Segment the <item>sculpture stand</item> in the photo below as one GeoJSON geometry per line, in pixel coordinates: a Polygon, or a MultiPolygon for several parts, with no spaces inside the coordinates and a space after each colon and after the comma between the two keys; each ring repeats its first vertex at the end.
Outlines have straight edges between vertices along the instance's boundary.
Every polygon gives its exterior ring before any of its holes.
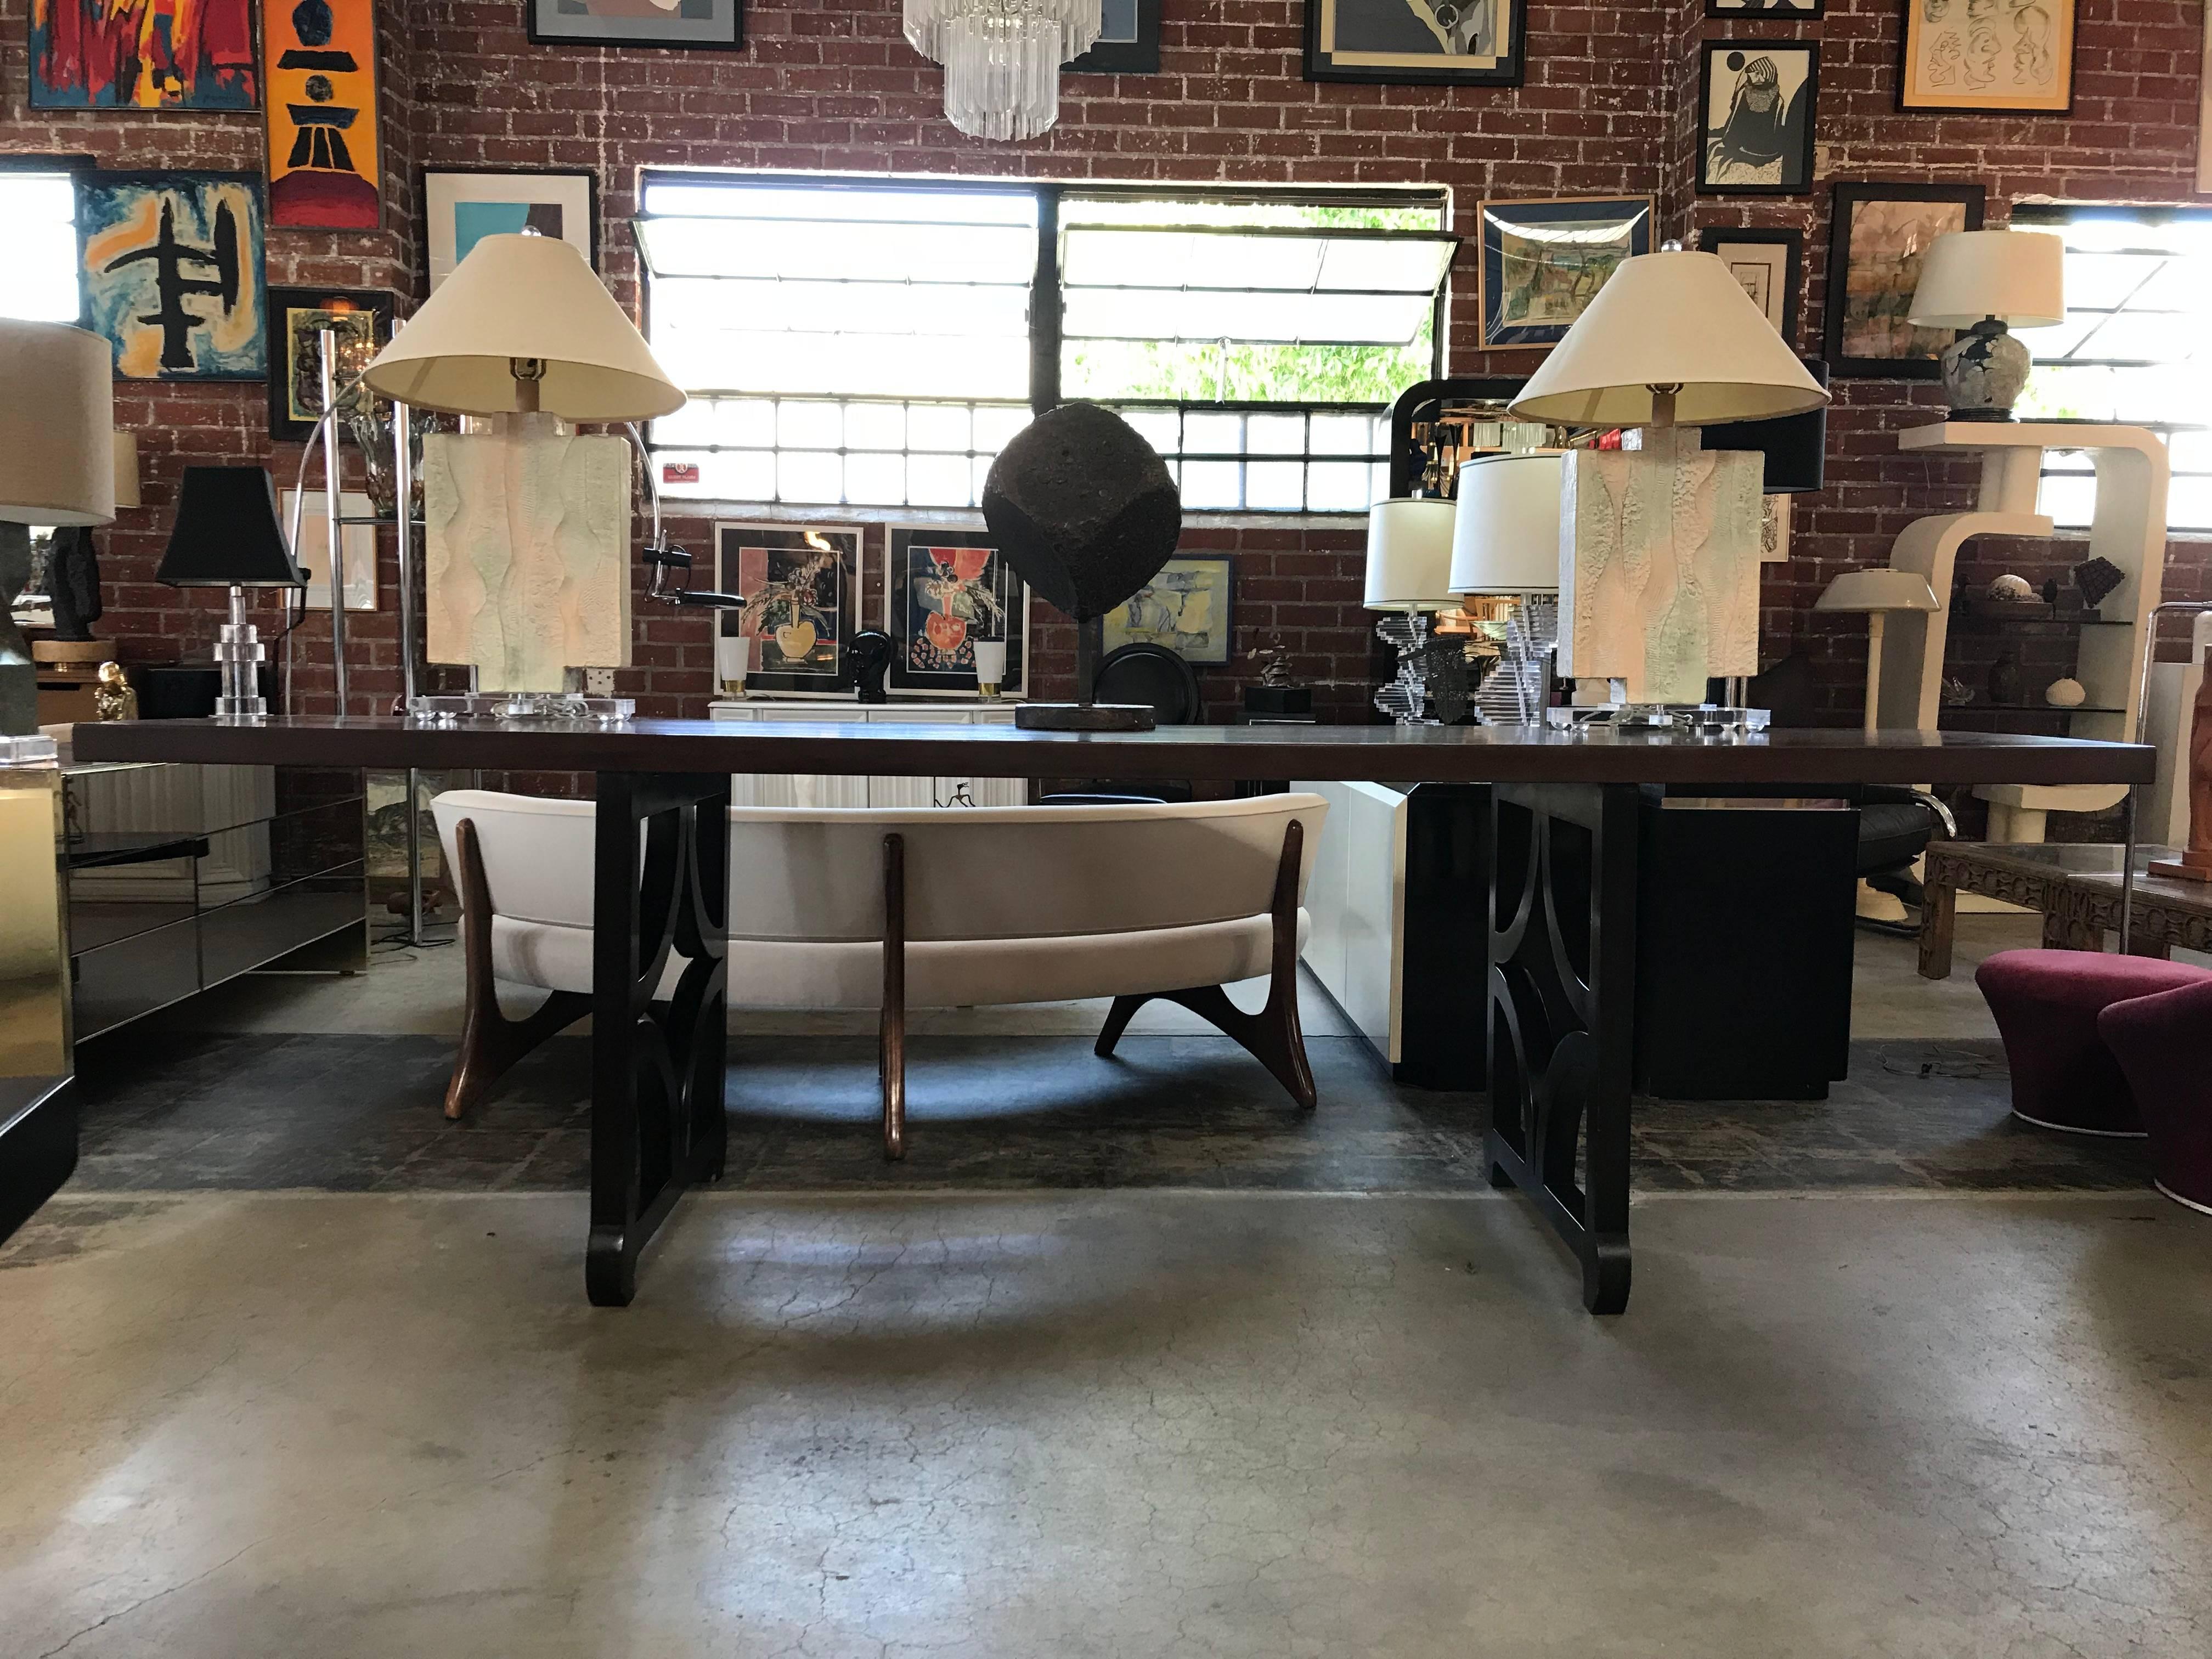
{"type": "MultiPolygon", "coordinates": [[[[2187,784],[2190,803],[2189,845],[2179,861],[2154,861],[2148,866],[2151,874],[2212,883],[2212,677],[2202,680],[2195,700],[2187,756],[2187,784]]],[[[2212,676],[2212,647],[2207,647],[2204,666],[2212,676]]]]}
{"type": "Polygon", "coordinates": [[[1103,615],[1078,620],[1077,679],[1079,702],[1073,703],[1024,702],[1016,709],[1016,725],[1022,729],[1052,731],[1149,731],[1157,725],[1155,712],[1150,706],[1137,704],[1099,704],[1091,700],[1099,660],[1103,652],[1103,615]]]}

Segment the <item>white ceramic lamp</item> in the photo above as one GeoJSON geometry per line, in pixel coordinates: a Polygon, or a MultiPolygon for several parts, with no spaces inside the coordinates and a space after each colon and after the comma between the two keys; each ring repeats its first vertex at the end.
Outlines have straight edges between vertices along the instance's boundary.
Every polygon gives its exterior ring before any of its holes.
{"type": "Polygon", "coordinates": [[[1908,319],[1917,326],[1966,330],[1942,355],[1942,378],[1954,420],[2008,421],[2032,365],[2032,354],[2009,334],[2013,328],[2052,326],[2064,320],[2063,240],[2057,234],[1998,229],[1948,233],[1936,239],[1924,258],[1908,319]]]}
{"type": "Polygon", "coordinates": [[[1927,580],[1916,572],[1889,568],[1873,568],[1846,572],[1836,578],[1814,604],[1816,611],[1863,613],[1869,617],[1869,640],[1863,731],[1870,737],[1879,729],[1878,711],[1880,678],[1886,615],[1898,611],[1932,613],[1941,606],[1927,580]]]}
{"type": "Polygon", "coordinates": [[[972,647],[979,692],[983,698],[994,699],[999,696],[1007,667],[1008,648],[1005,641],[975,641],[972,647]]]}
{"type": "Polygon", "coordinates": [[[751,635],[741,634],[718,635],[715,642],[717,677],[725,692],[732,696],[743,696],[751,663],[754,641],[751,635]]]}
{"type": "Polygon", "coordinates": [[[1774,418],[1820,407],[1829,399],[1716,254],[1670,251],[1624,260],[1510,407],[1516,416],[1587,428],[1640,428],[1631,448],[1571,451],[1563,470],[1560,592],[1560,672],[1587,679],[1621,681],[1631,702],[1700,702],[1708,678],[1756,672],[1762,457],[1749,452],[1703,452],[1692,428],[1707,423],[1774,418]]]}

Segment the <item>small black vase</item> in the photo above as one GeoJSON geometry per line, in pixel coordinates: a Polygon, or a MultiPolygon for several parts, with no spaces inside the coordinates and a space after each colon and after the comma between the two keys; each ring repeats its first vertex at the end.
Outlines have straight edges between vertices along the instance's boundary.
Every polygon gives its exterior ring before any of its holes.
{"type": "Polygon", "coordinates": [[[2000,653],[1988,675],[1987,688],[1991,702],[1998,704],[2019,704],[2024,701],[2024,683],[2017,651],[2007,649],[2000,653]]]}

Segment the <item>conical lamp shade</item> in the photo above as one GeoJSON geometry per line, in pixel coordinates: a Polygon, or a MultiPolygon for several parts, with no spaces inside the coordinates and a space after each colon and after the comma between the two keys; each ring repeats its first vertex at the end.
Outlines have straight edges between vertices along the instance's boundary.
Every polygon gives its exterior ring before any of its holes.
{"type": "Polygon", "coordinates": [[[306,586],[307,580],[288,550],[280,524],[270,476],[260,466],[188,466],[183,471],[171,536],[155,580],[172,586],[306,586]]]}
{"type": "Polygon", "coordinates": [[[686,398],[662,370],[640,333],[576,249],[558,238],[516,234],[484,236],[373,362],[366,382],[376,392],[422,410],[477,415],[510,414],[519,408],[513,361],[534,357],[545,364],[537,404],[541,412],[581,422],[621,422],[669,415],[684,404],[686,398]]]}
{"type": "Polygon", "coordinates": [[[1717,254],[1692,252],[1668,252],[1630,258],[1620,264],[1510,405],[1520,418],[1592,427],[1642,427],[1655,423],[1655,386],[1678,386],[1673,422],[1689,426],[1789,416],[1820,407],[1830,400],[1717,254]]]}

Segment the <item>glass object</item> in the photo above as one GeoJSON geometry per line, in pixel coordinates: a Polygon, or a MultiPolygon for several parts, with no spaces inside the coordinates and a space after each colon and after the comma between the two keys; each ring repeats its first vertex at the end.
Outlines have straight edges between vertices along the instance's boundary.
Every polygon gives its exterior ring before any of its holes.
{"type": "MultiPolygon", "coordinates": [[[[392,404],[380,398],[359,398],[346,414],[347,423],[364,458],[364,486],[378,518],[389,520],[397,517],[397,485],[392,404]]],[[[410,409],[410,517],[419,517],[422,512],[423,438],[430,432],[449,429],[447,416],[431,412],[410,409]]]]}

